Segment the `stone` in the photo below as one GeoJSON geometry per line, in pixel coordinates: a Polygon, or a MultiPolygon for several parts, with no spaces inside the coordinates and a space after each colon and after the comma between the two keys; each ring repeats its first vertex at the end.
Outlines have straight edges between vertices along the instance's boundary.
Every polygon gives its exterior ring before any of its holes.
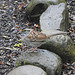
{"type": "Polygon", "coordinates": [[[48,30],[44,31],[41,31],[41,33],[42,33],[49,37],[49,36],[53,35],[62,34],[67,34],[67,32],[65,32],[58,30],[48,30]]]}
{"type": "Polygon", "coordinates": [[[36,18],[36,19],[39,18],[40,15],[47,9],[49,5],[53,5],[58,4],[62,2],[66,3],[65,0],[31,0],[31,2],[27,5],[26,9],[26,13],[29,18],[30,16],[30,20],[35,19],[36,18]],[[35,18],[34,18],[34,17],[35,17],[35,18]]]}
{"type": "Polygon", "coordinates": [[[21,56],[17,58],[16,64],[19,65],[20,63],[25,61],[25,64],[30,64],[41,67],[48,75],[61,75],[61,67],[62,65],[61,58],[57,55],[56,54],[46,50],[42,49],[37,49],[36,51],[30,52],[26,52],[21,55],[21,56]]]}
{"type": "Polygon", "coordinates": [[[73,43],[73,42],[69,36],[65,34],[60,34],[62,35],[57,35],[50,37],[51,38],[45,41],[47,42],[39,47],[42,49],[46,49],[53,52],[57,54],[61,57],[63,62],[74,62],[75,60],[75,47],[73,43]]]}
{"type": "Polygon", "coordinates": [[[68,25],[68,15],[65,3],[61,3],[57,5],[51,5],[47,8],[45,12],[44,11],[40,17],[40,24],[41,30],[45,32],[46,31],[53,30],[57,30],[66,31],[69,26],[68,25]]]}
{"type": "Polygon", "coordinates": [[[21,66],[19,67],[14,69],[7,74],[8,75],[47,75],[45,71],[38,67],[31,65],[23,65],[25,66],[21,66]]]}

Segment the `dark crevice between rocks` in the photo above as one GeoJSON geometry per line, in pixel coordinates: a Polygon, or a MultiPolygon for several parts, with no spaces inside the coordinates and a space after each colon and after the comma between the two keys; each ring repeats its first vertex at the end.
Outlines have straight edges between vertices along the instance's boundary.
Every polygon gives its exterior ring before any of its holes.
{"type": "Polygon", "coordinates": [[[29,15],[27,15],[27,19],[31,22],[33,22],[37,24],[39,24],[39,20],[40,16],[46,9],[44,5],[44,4],[41,3],[35,6],[35,7],[29,15]]]}

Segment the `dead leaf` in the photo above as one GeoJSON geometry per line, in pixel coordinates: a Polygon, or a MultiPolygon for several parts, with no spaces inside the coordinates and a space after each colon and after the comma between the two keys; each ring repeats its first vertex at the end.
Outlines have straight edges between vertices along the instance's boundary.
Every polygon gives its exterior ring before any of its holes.
{"type": "Polygon", "coordinates": [[[18,8],[20,10],[21,10],[22,6],[26,5],[23,3],[19,5],[18,8]]]}
{"type": "Polygon", "coordinates": [[[1,65],[4,63],[0,62],[0,66],[1,65]]]}

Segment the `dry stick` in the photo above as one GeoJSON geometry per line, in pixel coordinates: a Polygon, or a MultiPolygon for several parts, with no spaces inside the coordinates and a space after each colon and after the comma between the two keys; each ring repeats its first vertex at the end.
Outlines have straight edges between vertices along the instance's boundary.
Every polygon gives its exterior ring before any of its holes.
{"type": "Polygon", "coordinates": [[[10,50],[14,50],[14,49],[6,47],[0,47],[0,51],[2,49],[10,50]]]}
{"type": "Polygon", "coordinates": [[[1,38],[11,39],[10,38],[10,37],[3,35],[1,36],[0,37],[1,38]]]}
{"type": "Polygon", "coordinates": [[[53,34],[46,36],[49,38],[53,36],[64,34],[69,34],[69,32],[63,32],[59,33],[53,34]]]}

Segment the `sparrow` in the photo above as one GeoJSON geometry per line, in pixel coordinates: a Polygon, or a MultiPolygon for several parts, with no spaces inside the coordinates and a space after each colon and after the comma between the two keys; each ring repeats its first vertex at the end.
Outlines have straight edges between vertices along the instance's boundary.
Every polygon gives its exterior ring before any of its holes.
{"type": "Polygon", "coordinates": [[[30,32],[23,36],[25,37],[22,37],[22,41],[26,43],[27,46],[35,47],[39,47],[40,45],[44,44],[46,39],[47,39],[47,36],[46,35],[42,33],[31,29],[30,32]]]}
{"type": "Polygon", "coordinates": [[[43,44],[47,42],[45,41],[51,38],[50,37],[57,35],[59,35],[67,33],[68,32],[63,32],[55,34],[52,34],[48,36],[46,36],[46,34],[36,31],[32,29],[25,35],[24,36],[23,38],[22,36],[22,41],[26,43],[27,46],[35,47],[39,47],[43,44]]]}

